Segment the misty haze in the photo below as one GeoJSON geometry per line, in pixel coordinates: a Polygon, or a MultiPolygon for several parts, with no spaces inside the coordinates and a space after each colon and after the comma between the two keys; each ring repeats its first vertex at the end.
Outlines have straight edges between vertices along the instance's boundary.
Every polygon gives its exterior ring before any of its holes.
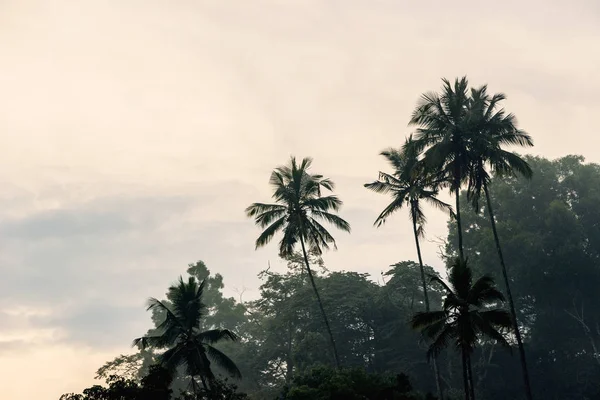
{"type": "Polygon", "coordinates": [[[600,136],[592,119],[600,112],[600,3],[592,0],[507,2],[406,2],[390,0],[104,0],[0,0],[0,400],[600,400],[600,136]]]}

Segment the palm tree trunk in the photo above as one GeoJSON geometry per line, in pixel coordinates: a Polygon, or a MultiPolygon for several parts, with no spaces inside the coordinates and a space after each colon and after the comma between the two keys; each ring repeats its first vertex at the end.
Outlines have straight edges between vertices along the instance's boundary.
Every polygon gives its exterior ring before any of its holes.
{"type": "MultiPolygon", "coordinates": [[[[430,312],[430,305],[428,295],[423,263],[422,258],[416,220],[416,206],[411,200],[411,209],[413,225],[413,230],[414,234],[420,269],[426,312],[430,312]]],[[[436,380],[436,387],[438,394],[439,399],[443,400],[443,395],[440,374],[438,369],[436,357],[433,357],[433,367],[436,380]]]]}
{"type": "Polygon", "coordinates": [[[461,220],[460,203],[460,181],[455,182],[455,201],[456,205],[455,216],[457,224],[458,241],[459,255],[461,261],[464,261],[463,244],[463,233],[461,220]]]}
{"type": "Polygon", "coordinates": [[[302,235],[300,235],[300,238],[303,255],[309,278],[318,302],[319,307],[322,314],[323,319],[327,329],[334,355],[336,369],[339,370],[340,366],[339,358],[335,342],[326,313],[323,306],[321,298],[315,283],[313,275],[311,270],[305,246],[304,239],[302,235]]]}
{"type": "Polygon", "coordinates": [[[514,302],[510,288],[508,276],[499,239],[496,227],[495,219],[488,188],[487,183],[484,182],[483,186],[486,199],[493,233],[496,247],[500,262],[507,296],[511,315],[511,319],[518,346],[522,370],[523,379],[525,387],[525,393],[528,400],[532,400],[533,399],[529,376],[525,352],[521,335],[518,324],[514,302]]]}
{"type": "Polygon", "coordinates": [[[461,349],[462,357],[463,381],[465,398],[465,400],[470,400],[469,381],[468,373],[467,360],[467,352],[463,345],[461,349]]]}
{"type": "Polygon", "coordinates": [[[472,355],[468,354],[467,359],[468,372],[469,384],[471,400],[475,400],[475,394],[473,381],[472,366],[471,360],[471,356],[472,355]]]}
{"type": "Polygon", "coordinates": [[[286,384],[290,384],[293,376],[293,368],[292,345],[292,338],[293,334],[292,329],[292,323],[291,320],[288,324],[288,342],[286,360],[286,371],[285,380],[286,384]]]}

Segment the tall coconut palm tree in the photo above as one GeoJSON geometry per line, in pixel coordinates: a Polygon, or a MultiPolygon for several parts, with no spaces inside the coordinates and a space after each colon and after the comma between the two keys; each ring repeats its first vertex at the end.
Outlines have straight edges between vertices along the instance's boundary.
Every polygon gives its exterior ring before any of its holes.
{"type": "Polygon", "coordinates": [[[469,157],[469,131],[467,107],[469,102],[468,83],[467,78],[455,79],[454,86],[448,79],[442,79],[443,85],[441,94],[432,92],[423,94],[412,115],[409,124],[417,127],[414,139],[410,144],[419,153],[424,151],[424,161],[427,167],[445,177],[451,193],[454,193],[456,202],[455,215],[458,231],[458,242],[459,257],[464,261],[463,244],[463,234],[460,211],[460,190],[468,175],[469,157]]]}
{"type": "Polygon", "coordinates": [[[227,329],[214,329],[205,331],[201,331],[201,322],[206,312],[206,305],[201,301],[205,282],[199,283],[192,277],[186,282],[180,277],[177,283],[169,288],[167,296],[172,305],[168,306],[162,301],[153,298],[149,298],[147,311],[157,309],[166,315],[165,319],[157,328],[157,334],[149,335],[134,340],[133,345],[144,349],[148,347],[167,350],[158,357],[158,363],[170,371],[174,371],[180,366],[184,366],[187,374],[191,376],[191,384],[194,392],[197,393],[196,377],[200,378],[205,390],[210,392],[210,386],[214,381],[215,377],[211,367],[211,361],[236,378],[241,378],[241,373],[233,361],[213,345],[219,342],[228,340],[233,341],[237,340],[236,335],[227,329]]]}
{"type": "Polygon", "coordinates": [[[275,169],[271,174],[270,183],[273,188],[273,198],[276,204],[254,203],[246,209],[247,216],[254,218],[256,224],[265,229],[256,241],[256,249],[269,243],[276,233],[280,231],[284,234],[279,244],[279,252],[282,257],[293,256],[294,250],[299,241],[308,276],[316,297],[327,330],[333,352],[336,368],[341,367],[334,338],[331,329],[310,265],[307,252],[311,250],[321,255],[323,249],[329,249],[331,245],[337,248],[334,238],[320,222],[327,222],[344,231],[350,232],[350,225],[344,219],[333,213],[341,208],[342,202],[336,195],[322,196],[322,189],[333,191],[334,183],[329,179],[317,174],[312,174],[308,171],[312,163],[312,158],[305,158],[298,164],[295,158],[291,157],[290,163],[275,169]]]}
{"type": "Polygon", "coordinates": [[[506,114],[504,109],[498,108],[499,103],[505,99],[505,95],[501,93],[490,96],[487,92],[487,85],[471,91],[471,99],[469,105],[469,118],[472,138],[471,149],[471,165],[469,169],[468,187],[467,194],[477,212],[479,212],[479,200],[483,191],[485,195],[488,213],[490,220],[496,248],[499,259],[514,330],[518,346],[526,395],[528,400],[533,400],[525,353],[508,276],[496,224],[489,188],[491,177],[487,168],[498,177],[520,175],[530,179],[532,175],[532,171],[528,163],[515,153],[504,150],[501,146],[533,146],[533,141],[527,133],[517,128],[517,122],[513,114],[506,114]]]}
{"type": "Polygon", "coordinates": [[[510,314],[503,310],[489,307],[505,300],[504,296],[494,286],[493,278],[484,276],[473,282],[471,269],[467,266],[467,261],[456,257],[449,270],[448,283],[433,275],[431,280],[441,286],[446,293],[442,310],[417,313],[411,321],[413,328],[421,331],[423,335],[432,341],[427,353],[428,357],[435,357],[446,347],[451,344],[461,352],[463,371],[463,380],[465,396],[465,400],[475,400],[471,363],[471,355],[479,339],[489,338],[508,348],[509,344],[500,331],[512,327],[510,314]]]}
{"type": "MultiPolygon", "coordinates": [[[[387,218],[406,205],[409,210],[409,215],[413,226],[413,230],[420,270],[426,312],[430,312],[430,306],[419,238],[424,235],[424,226],[426,218],[421,205],[421,200],[440,209],[451,211],[451,206],[441,201],[436,197],[438,193],[437,182],[435,178],[431,176],[419,161],[418,154],[412,144],[412,136],[410,136],[405,143],[403,150],[389,149],[382,151],[381,155],[385,157],[394,170],[391,174],[379,171],[379,180],[363,185],[376,193],[391,194],[393,200],[381,213],[373,224],[379,227],[384,224],[387,218]]],[[[443,395],[441,387],[441,381],[436,360],[433,359],[434,370],[438,395],[443,400],[443,395]]]]}

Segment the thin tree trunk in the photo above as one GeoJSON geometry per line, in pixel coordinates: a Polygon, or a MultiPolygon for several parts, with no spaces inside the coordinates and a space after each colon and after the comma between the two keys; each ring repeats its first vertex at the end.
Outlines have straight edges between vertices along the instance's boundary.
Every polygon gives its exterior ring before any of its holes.
{"type": "Polygon", "coordinates": [[[413,230],[417,252],[420,269],[420,273],[422,282],[422,286],[426,311],[430,311],[430,306],[425,276],[420,246],[420,241],[419,243],[417,224],[415,218],[416,214],[415,205],[411,203],[411,209],[413,226],[413,230]]]}
{"type": "Polygon", "coordinates": [[[304,242],[304,238],[300,234],[300,238],[303,255],[307,270],[310,281],[316,296],[321,313],[329,335],[331,345],[333,350],[335,362],[336,369],[339,370],[340,366],[339,358],[335,342],[326,313],[324,309],[320,295],[316,286],[312,272],[310,266],[304,242]]]}
{"type": "Polygon", "coordinates": [[[468,374],[469,380],[469,384],[471,400],[475,400],[475,394],[473,380],[472,367],[471,356],[472,355],[468,354],[467,357],[468,374]]]}
{"type": "Polygon", "coordinates": [[[461,349],[462,357],[463,381],[464,389],[465,400],[470,400],[469,381],[468,375],[467,360],[467,354],[466,350],[463,345],[461,349]]]}
{"type": "MultiPolygon", "coordinates": [[[[413,229],[420,268],[424,298],[426,312],[430,312],[430,306],[425,276],[424,269],[421,252],[417,226],[416,219],[416,206],[411,200],[411,209],[413,225],[413,229]]],[[[439,399],[443,400],[443,395],[440,374],[438,369],[436,357],[433,357],[433,367],[436,380],[436,387],[438,394],[439,399]]]]}
{"type": "Polygon", "coordinates": [[[455,202],[456,204],[455,217],[457,224],[458,241],[459,253],[460,260],[464,262],[463,243],[463,234],[461,218],[460,205],[460,181],[455,182],[455,202]]]}
{"type": "MultiPolygon", "coordinates": [[[[582,301],[581,312],[578,311],[576,306],[575,299],[573,299],[574,313],[572,313],[567,310],[564,311],[579,323],[590,342],[593,352],[593,357],[600,366],[599,352],[594,339],[591,328],[589,326],[585,321],[584,316],[584,304],[582,301]]],[[[600,330],[597,324],[597,330],[600,335],[600,330]]]]}
{"type": "Polygon", "coordinates": [[[292,328],[292,324],[291,320],[288,324],[288,344],[286,362],[286,375],[285,379],[287,384],[291,383],[292,378],[293,374],[293,368],[292,345],[292,339],[293,335],[292,328]]]}
{"type": "Polygon", "coordinates": [[[495,220],[487,183],[484,182],[483,186],[485,194],[493,233],[496,247],[500,262],[511,315],[511,320],[517,341],[521,364],[523,379],[525,387],[525,393],[528,400],[533,400],[525,352],[520,331],[518,325],[515,307],[511,291],[507,272],[499,239],[496,227],[495,220]]]}

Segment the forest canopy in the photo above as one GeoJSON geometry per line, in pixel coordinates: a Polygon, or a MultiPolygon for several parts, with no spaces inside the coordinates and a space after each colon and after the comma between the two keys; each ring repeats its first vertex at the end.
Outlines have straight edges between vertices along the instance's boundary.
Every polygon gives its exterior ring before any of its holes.
{"type": "MultiPolygon", "coordinates": [[[[490,185],[499,234],[502,238],[529,363],[535,399],[589,399],[600,397],[600,320],[595,310],[600,309],[600,300],[596,294],[600,279],[600,165],[585,163],[581,156],[568,156],[555,160],[526,156],[534,174],[532,180],[516,177],[491,180],[490,185]]],[[[204,301],[208,306],[201,329],[229,328],[239,336],[239,341],[219,343],[218,347],[234,361],[242,373],[242,380],[226,380],[225,388],[233,383],[251,399],[275,399],[281,393],[287,393],[288,399],[315,398],[323,386],[311,387],[310,374],[336,374],[324,366],[333,365],[333,358],[318,306],[315,302],[300,253],[289,255],[287,271],[261,271],[260,299],[243,302],[223,295],[224,276],[212,273],[201,260],[188,266],[187,275],[205,284],[204,301]]],[[[371,270],[383,270],[383,281],[364,273],[327,270],[319,254],[311,252],[310,259],[338,348],[340,361],[345,370],[359,367],[376,387],[374,393],[393,388],[396,374],[405,376],[413,396],[437,393],[426,354],[427,344],[408,324],[412,316],[424,308],[418,262],[410,260],[391,260],[391,266],[365,266],[371,270]]],[[[478,398],[494,400],[522,398],[517,356],[491,341],[480,341],[472,355],[474,383],[478,398]]],[[[465,250],[475,275],[488,274],[501,280],[484,200],[475,211],[466,199],[467,193],[463,192],[462,212],[465,250]]],[[[141,384],[157,354],[151,350],[141,350],[133,354],[119,356],[98,370],[98,377],[107,378],[114,374],[141,384]]],[[[461,378],[458,358],[446,350],[438,360],[440,374],[449,396],[461,397],[461,378]]],[[[449,259],[457,254],[455,230],[451,219],[445,254],[449,259]]],[[[433,309],[441,309],[444,291],[430,284],[429,299],[433,309]]],[[[188,386],[182,371],[174,380],[174,393],[188,386]]],[[[154,309],[152,319],[156,329],[164,316],[154,309]]],[[[426,266],[427,274],[446,277],[430,267],[426,266]]],[[[227,373],[217,368],[215,372],[225,380],[227,373]]]]}
{"type": "Polygon", "coordinates": [[[250,302],[224,296],[223,276],[211,273],[202,260],[188,266],[187,275],[169,286],[164,299],[150,298],[147,309],[155,326],[132,342],[139,352],[118,357],[98,370],[98,377],[107,378],[108,388],[94,386],[80,395],[64,395],[63,400],[169,398],[190,399],[458,399],[583,399],[600,397],[600,354],[597,348],[600,331],[595,293],[600,281],[600,167],[574,155],[555,160],[517,154],[508,148],[533,146],[533,137],[517,126],[516,116],[502,108],[504,93],[489,94],[487,86],[470,87],[466,77],[443,81],[442,91],[422,94],[408,122],[414,131],[399,148],[389,148],[379,153],[387,160],[389,170],[379,172],[376,180],[364,184],[365,188],[392,199],[375,220],[374,226],[382,228],[386,220],[405,210],[414,236],[416,260],[390,260],[391,267],[365,265],[366,271],[382,270],[383,283],[366,273],[326,270],[324,251],[337,249],[336,234],[352,232],[350,224],[339,214],[342,205],[333,180],[312,170],[313,159],[290,157],[288,162],[273,169],[270,176],[271,202],[253,202],[244,211],[260,230],[255,242],[256,249],[276,242],[280,257],[288,263],[287,271],[261,271],[260,297],[250,302]],[[449,215],[448,236],[442,256],[446,271],[438,271],[424,264],[421,247],[427,219],[425,203],[449,215]],[[453,205],[439,199],[441,191],[450,191],[453,205]]]}

